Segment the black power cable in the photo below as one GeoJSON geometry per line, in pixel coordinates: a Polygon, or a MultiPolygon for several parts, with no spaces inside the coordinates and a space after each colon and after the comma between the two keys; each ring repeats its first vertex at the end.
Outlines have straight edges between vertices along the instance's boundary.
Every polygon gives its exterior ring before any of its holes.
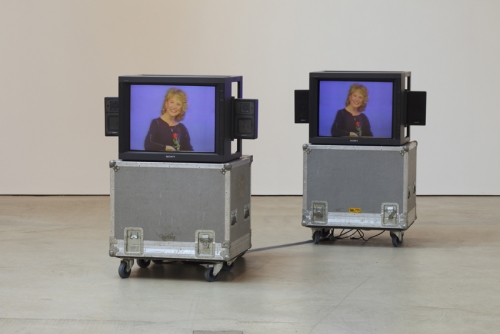
{"type": "Polygon", "coordinates": [[[342,230],[338,236],[333,236],[333,230],[331,236],[335,239],[345,239],[349,238],[353,240],[358,240],[360,239],[366,242],[369,240],[382,234],[387,231],[384,230],[381,232],[366,239],[364,237],[365,235],[363,231],[359,229],[350,229],[346,231],[347,230],[343,229],[342,230]],[[360,235],[356,238],[355,236],[356,234],[360,235]]]}

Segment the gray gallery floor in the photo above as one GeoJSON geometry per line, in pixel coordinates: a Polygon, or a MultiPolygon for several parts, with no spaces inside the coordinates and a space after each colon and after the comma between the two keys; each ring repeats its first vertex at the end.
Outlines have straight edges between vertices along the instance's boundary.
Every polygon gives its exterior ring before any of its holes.
{"type": "MultiPolygon", "coordinates": [[[[0,333],[199,333],[204,331],[241,333],[500,333],[500,197],[418,197],[418,221],[406,232],[403,246],[395,249],[387,232],[367,242],[349,239],[323,242],[318,245],[312,244],[310,230],[301,226],[301,197],[252,197],[253,249],[235,263],[234,271],[222,273],[218,282],[205,282],[202,266],[174,264],[152,265],[146,270],[134,265],[130,278],[122,280],[118,275],[119,259],[108,257],[109,196],[73,197],[20,197],[0,196],[0,324],[0,333]]],[[[366,238],[377,233],[366,231],[366,238]]]]}

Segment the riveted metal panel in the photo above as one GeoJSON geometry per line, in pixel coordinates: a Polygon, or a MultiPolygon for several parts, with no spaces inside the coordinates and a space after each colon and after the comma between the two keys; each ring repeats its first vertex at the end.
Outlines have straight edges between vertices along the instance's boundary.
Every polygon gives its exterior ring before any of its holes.
{"type": "Polygon", "coordinates": [[[383,228],[389,226],[398,229],[407,229],[416,218],[416,141],[403,146],[355,146],[333,145],[304,145],[304,182],[303,210],[302,225],[307,226],[325,226],[359,228],[383,228]],[[384,216],[383,203],[391,203],[398,213],[390,219],[384,216]],[[325,223],[318,219],[318,203],[323,203],[328,209],[328,216],[325,223]]]}
{"type": "Polygon", "coordinates": [[[114,161],[110,163],[111,187],[110,256],[133,257],[130,250],[135,246],[135,233],[133,239],[125,237],[126,231],[140,231],[143,252],[141,257],[190,259],[205,258],[216,260],[229,260],[245,251],[251,247],[250,212],[250,203],[251,199],[250,186],[251,179],[250,174],[252,157],[245,156],[228,163],[217,164],[114,161]],[[211,231],[210,256],[199,250],[198,243],[198,231],[211,231]]]}

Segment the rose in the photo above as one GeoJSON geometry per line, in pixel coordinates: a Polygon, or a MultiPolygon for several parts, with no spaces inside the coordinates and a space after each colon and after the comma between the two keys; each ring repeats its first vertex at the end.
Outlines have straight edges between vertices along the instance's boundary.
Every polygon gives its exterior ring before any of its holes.
{"type": "Polygon", "coordinates": [[[178,151],[180,148],[180,144],[178,140],[178,136],[177,133],[173,132],[172,135],[172,140],[174,148],[178,151]]]}
{"type": "Polygon", "coordinates": [[[356,121],[355,124],[356,128],[356,132],[358,136],[361,136],[362,135],[362,131],[360,126],[360,122],[358,121],[356,121]]]}

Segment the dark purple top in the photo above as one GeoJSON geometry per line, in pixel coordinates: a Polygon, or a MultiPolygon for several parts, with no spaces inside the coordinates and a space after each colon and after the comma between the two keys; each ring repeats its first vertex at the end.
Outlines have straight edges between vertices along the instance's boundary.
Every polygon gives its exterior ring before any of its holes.
{"type": "Polygon", "coordinates": [[[354,116],[345,109],[342,109],[338,111],[331,129],[331,135],[335,137],[344,136],[349,136],[350,132],[354,132],[359,136],[373,136],[367,116],[362,113],[358,116],[354,116]],[[359,124],[359,129],[357,129],[356,122],[360,123],[359,124]]]}
{"type": "Polygon", "coordinates": [[[189,133],[186,127],[181,123],[174,126],[170,126],[160,118],[157,118],[152,120],[149,130],[145,139],[144,146],[146,151],[165,151],[166,146],[171,146],[175,148],[174,139],[176,135],[177,141],[179,145],[178,151],[193,151],[193,147],[191,146],[189,133]]]}

